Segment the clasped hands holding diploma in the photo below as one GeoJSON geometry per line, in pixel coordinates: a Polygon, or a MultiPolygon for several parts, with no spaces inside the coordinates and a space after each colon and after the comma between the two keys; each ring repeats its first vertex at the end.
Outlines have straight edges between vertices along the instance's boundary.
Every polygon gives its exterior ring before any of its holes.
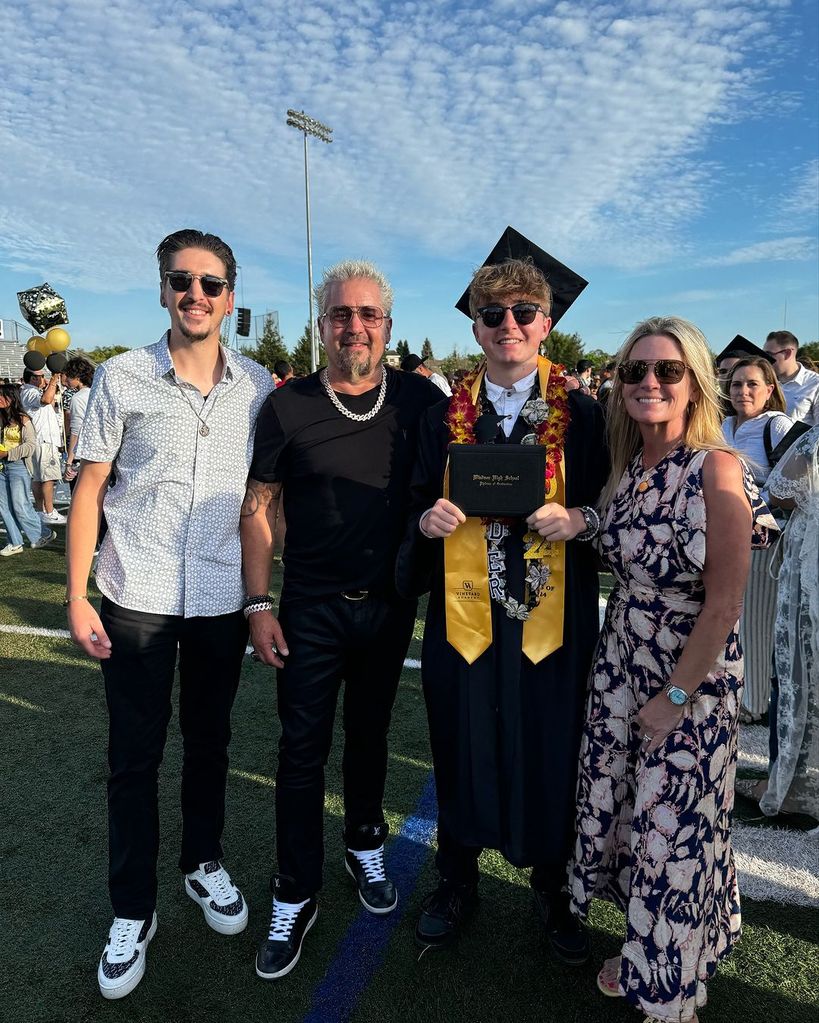
{"type": "MultiPolygon", "coordinates": [[[[583,514],[579,508],[569,509],[555,502],[542,505],[525,520],[527,525],[545,539],[552,541],[565,541],[573,539],[587,528],[583,514]]],[[[466,521],[466,516],[455,504],[444,498],[439,498],[433,507],[422,516],[420,523],[423,532],[437,538],[444,538],[452,534],[459,525],[466,521]]]]}
{"type": "MultiPolygon", "coordinates": [[[[552,502],[540,507],[526,519],[526,524],[544,538],[551,541],[570,541],[587,528],[581,509],[568,509],[558,503],[552,502]]],[[[651,737],[644,750],[646,755],[653,753],[678,726],[684,710],[673,705],[662,692],[648,700],[641,709],[636,718],[642,736],[651,737]]],[[[423,532],[434,538],[447,538],[467,519],[461,509],[445,498],[440,498],[422,517],[419,524],[423,532]]]]}

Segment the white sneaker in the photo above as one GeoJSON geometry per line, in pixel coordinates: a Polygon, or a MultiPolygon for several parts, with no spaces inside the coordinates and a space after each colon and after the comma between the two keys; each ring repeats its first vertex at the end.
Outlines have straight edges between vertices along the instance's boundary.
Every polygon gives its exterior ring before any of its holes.
{"type": "Polygon", "coordinates": [[[134,920],[116,917],[109,932],[108,940],[98,966],[98,981],[101,994],[107,999],[116,999],[124,997],[134,989],[141,980],[145,972],[147,946],[156,931],[157,919],[155,911],[151,920],[134,920]]]}
{"type": "Polygon", "coordinates": [[[190,897],[199,904],[210,927],[222,934],[235,934],[244,930],[248,921],[248,910],[246,902],[238,889],[232,882],[228,873],[217,860],[199,864],[198,870],[186,875],[184,879],[185,890],[190,897]]]}
{"type": "Polygon", "coordinates": [[[0,556],[5,556],[3,557],[11,556],[22,553],[24,549],[23,545],[14,545],[10,543],[0,550],[0,556]]]}
{"type": "Polygon", "coordinates": [[[40,512],[40,517],[42,521],[48,524],[65,524],[67,520],[66,516],[62,515],[55,507],[50,513],[44,512],[40,512]]]}
{"type": "Polygon", "coordinates": [[[54,530],[50,530],[48,534],[40,538],[31,544],[31,549],[37,549],[45,546],[57,539],[57,535],[54,530]]]}

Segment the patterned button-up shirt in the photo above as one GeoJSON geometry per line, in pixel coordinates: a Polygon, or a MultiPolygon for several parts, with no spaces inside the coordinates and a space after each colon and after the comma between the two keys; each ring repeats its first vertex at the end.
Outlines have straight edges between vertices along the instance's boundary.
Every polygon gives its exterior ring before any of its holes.
{"type": "Polygon", "coordinates": [[[115,481],[104,496],[104,512],[109,527],[97,561],[96,583],[103,594],[120,606],[145,612],[188,617],[220,615],[238,610],[243,602],[239,517],[252,455],[255,424],[259,409],[274,385],[264,367],[223,347],[223,376],[206,397],[175,373],[166,334],[155,344],[111,358],[96,371],[76,456],[92,462],[113,462],[115,481]]]}

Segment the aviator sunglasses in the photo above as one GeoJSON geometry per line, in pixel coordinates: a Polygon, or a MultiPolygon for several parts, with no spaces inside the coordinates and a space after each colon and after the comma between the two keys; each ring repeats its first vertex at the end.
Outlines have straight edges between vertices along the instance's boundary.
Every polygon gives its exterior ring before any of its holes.
{"type": "Polygon", "coordinates": [[[672,359],[662,359],[660,360],[627,360],[618,367],[618,374],[621,381],[626,384],[638,384],[645,378],[650,367],[654,366],[654,375],[659,383],[668,384],[681,382],[687,367],[683,361],[672,359]]]}
{"type": "Polygon", "coordinates": [[[177,271],[166,271],[164,275],[173,291],[183,293],[189,290],[194,279],[199,280],[202,291],[205,296],[212,298],[220,296],[223,290],[228,284],[227,280],[218,276],[194,274],[186,271],[177,271]]]}
{"type": "Polygon", "coordinates": [[[486,327],[493,328],[500,326],[504,319],[507,309],[511,311],[517,325],[528,325],[533,322],[538,312],[544,312],[539,304],[531,302],[520,302],[510,306],[503,306],[499,304],[493,304],[477,309],[477,316],[481,317],[486,327]]]}
{"type": "Polygon", "coordinates": [[[376,327],[381,325],[384,319],[384,313],[380,308],[372,306],[353,307],[349,306],[334,306],[329,308],[325,315],[335,326],[346,326],[351,322],[353,314],[357,313],[362,324],[367,327],[376,327]]]}

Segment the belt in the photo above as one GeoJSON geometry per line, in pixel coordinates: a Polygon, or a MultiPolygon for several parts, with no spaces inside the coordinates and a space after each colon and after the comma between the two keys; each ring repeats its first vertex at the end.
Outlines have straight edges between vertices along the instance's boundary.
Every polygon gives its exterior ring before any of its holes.
{"type": "Polygon", "coordinates": [[[359,601],[367,599],[371,591],[359,589],[354,590],[346,591],[342,591],[340,595],[345,599],[349,601],[359,601]]]}

